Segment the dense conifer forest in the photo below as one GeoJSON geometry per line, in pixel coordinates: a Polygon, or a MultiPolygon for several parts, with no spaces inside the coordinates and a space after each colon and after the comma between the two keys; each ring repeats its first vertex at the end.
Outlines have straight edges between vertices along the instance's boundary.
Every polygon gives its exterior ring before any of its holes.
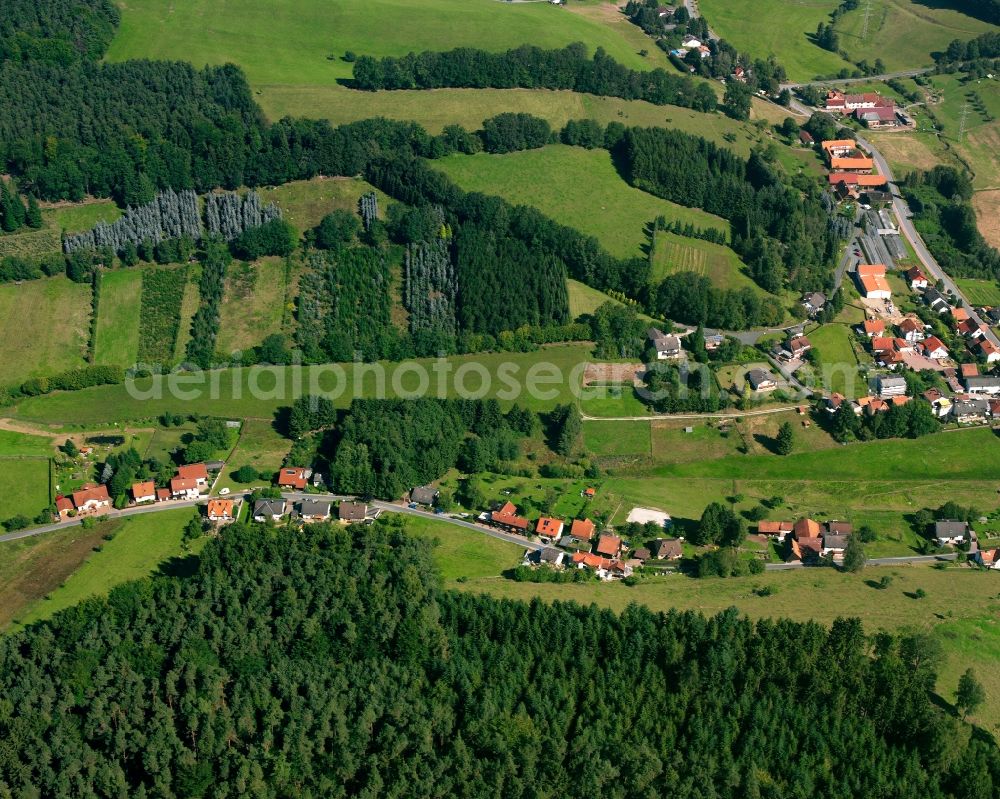
{"type": "Polygon", "coordinates": [[[0,793],[7,796],[402,797],[504,796],[701,797],[989,797],[1000,778],[996,747],[929,702],[936,664],[922,638],[866,637],[857,621],[837,621],[832,628],[782,621],[750,622],[732,610],[711,619],[692,613],[657,614],[634,605],[622,614],[570,604],[520,603],[440,590],[427,542],[408,538],[397,519],[366,527],[310,527],[301,532],[236,525],[206,547],[193,577],[157,577],[122,586],[0,641],[0,793]]]}

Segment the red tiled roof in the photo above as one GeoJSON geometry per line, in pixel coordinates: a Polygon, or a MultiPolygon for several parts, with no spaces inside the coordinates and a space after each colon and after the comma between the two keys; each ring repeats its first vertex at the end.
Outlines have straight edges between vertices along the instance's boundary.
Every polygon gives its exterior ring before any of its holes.
{"type": "Polygon", "coordinates": [[[283,467],[279,472],[278,481],[278,485],[300,489],[304,488],[307,482],[305,474],[305,469],[302,467],[283,467]]]}
{"type": "Polygon", "coordinates": [[[590,540],[595,535],[595,525],[590,519],[573,519],[571,526],[570,535],[581,540],[590,540]]]}
{"type": "Polygon", "coordinates": [[[494,523],[520,530],[527,530],[530,521],[521,517],[509,514],[494,512],[490,518],[494,523]]]}
{"type": "Polygon", "coordinates": [[[69,497],[62,496],[56,497],[55,504],[56,509],[59,513],[75,509],[73,502],[69,497]]]}
{"type": "Polygon", "coordinates": [[[169,499],[170,495],[170,489],[163,487],[165,488],[158,488],[156,491],[156,496],[158,500],[162,500],[169,499]]]}
{"type": "Polygon", "coordinates": [[[863,327],[864,331],[869,334],[876,334],[884,332],[885,328],[884,320],[880,319],[873,320],[864,320],[863,327]]]}
{"type": "Polygon", "coordinates": [[[96,485],[90,484],[85,486],[80,490],[72,493],[72,498],[75,506],[78,508],[89,501],[109,501],[110,499],[106,485],[96,485]]]}
{"type": "Polygon", "coordinates": [[[204,463],[197,463],[179,466],[177,470],[177,477],[186,479],[207,480],[208,476],[207,469],[204,463]]]}
{"type": "Polygon", "coordinates": [[[962,377],[973,377],[979,375],[978,365],[974,363],[963,363],[960,367],[962,377]]]}
{"type": "Polygon", "coordinates": [[[170,484],[171,493],[176,493],[192,489],[197,488],[197,480],[194,478],[188,478],[176,477],[171,479],[170,484]]]}
{"type": "Polygon", "coordinates": [[[598,541],[597,548],[597,552],[602,555],[615,556],[620,552],[622,545],[621,537],[606,534],[601,536],[598,541]]]}
{"type": "Polygon", "coordinates": [[[137,483],[132,486],[132,490],[133,498],[146,497],[155,495],[155,483],[152,481],[146,481],[137,483]]]}
{"type": "Polygon", "coordinates": [[[898,324],[899,329],[905,333],[921,331],[924,329],[923,323],[909,317],[906,317],[898,324]]]}
{"type": "Polygon", "coordinates": [[[922,343],[927,352],[932,352],[938,349],[943,349],[947,352],[947,348],[941,340],[935,336],[930,336],[922,343]]]}
{"type": "Polygon", "coordinates": [[[232,517],[234,505],[233,500],[223,499],[213,499],[208,502],[207,511],[209,517],[232,517]]]}
{"type": "Polygon", "coordinates": [[[552,536],[559,535],[564,525],[562,521],[551,517],[541,517],[536,524],[535,531],[537,535],[552,536]]]}
{"type": "Polygon", "coordinates": [[[794,525],[793,530],[795,538],[800,541],[804,538],[814,538],[819,536],[820,530],[820,525],[814,520],[807,518],[801,518],[794,525]]]}
{"type": "Polygon", "coordinates": [[[786,521],[762,521],[758,523],[758,533],[764,535],[770,535],[779,534],[783,532],[790,532],[793,528],[793,523],[786,521]]]}
{"type": "Polygon", "coordinates": [[[517,508],[512,502],[507,501],[499,508],[494,512],[505,515],[512,515],[516,514],[517,508]]]}
{"type": "Polygon", "coordinates": [[[575,564],[582,564],[590,568],[597,569],[603,568],[606,569],[610,567],[612,561],[590,553],[575,552],[572,559],[575,564]]]}

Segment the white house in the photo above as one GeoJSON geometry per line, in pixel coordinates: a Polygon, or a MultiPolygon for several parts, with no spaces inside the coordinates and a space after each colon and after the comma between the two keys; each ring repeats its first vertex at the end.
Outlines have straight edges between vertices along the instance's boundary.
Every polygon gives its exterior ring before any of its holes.
{"type": "Polygon", "coordinates": [[[72,493],[73,503],[78,512],[90,512],[111,507],[111,501],[106,485],[87,484],[78,491],[72,493]]]}
{"type": "Polygon", "coordinates": [[[655,349],[658,360],[675,360],[684,358],[684,352],[679,338],[675,336],[665,334],[657,328],[650,328],[647,333],[647,337],[655,349]]]}
{"type": "Polygon", "coordinates": [[[254,520],[259,522],[272,521],[278,521],[286,514],[287,505],[285,499],[262,499],[257,501],[254,506],[253,513],[254,520]]]}
{"type": "Polygon", "coordinates": [[[958,544],[962,543],[966,540],[970,533],[969,526],[967,522],[952,520],[944,520],[935,522],[934,536],[939,545],[958,544]]]}
{"type": "Polygon", "coordinates": [[[201,492],[196,478],[173,477],[170,482],[170,490],[172,498],[185,500],[198,499],[201,492]]]}
{"type": "Polygon", "coordinates": [[[154,481],[146,481],[137,483],[132,486],[132,493],[134,501],[137,504],[156,501],[156,490],[154,481]]]}
{"type": "Polygon", "coordinates": [[[907,388],[906,380],[902,377],[879,375],[876,379],[876,385],[879,396],[883,398],[897,396],[905,396],[907,388]]]}
{"type": "Polygon", "coordinates": [[[924,356],[934,360],[948,358],[949,351],[942,341],[935,336],[931,336],[923,341],[924,356]]]}

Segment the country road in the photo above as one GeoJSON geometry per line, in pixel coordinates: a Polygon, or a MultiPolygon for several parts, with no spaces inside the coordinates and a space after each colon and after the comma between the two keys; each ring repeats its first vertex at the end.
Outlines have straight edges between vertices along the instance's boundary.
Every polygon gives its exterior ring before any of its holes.
{"type": "Polygon", "coordinates": [[[824,86],[847,85],[855,83],[868,83],[903,78],[909,78],[933,72],[934,68],[922,68],[911,70],[886,73],[858,78],[852,78],[820,80],[796,83],[789,82],[780,84],[781,89],[792,89],[813,86],[824,86]]]}

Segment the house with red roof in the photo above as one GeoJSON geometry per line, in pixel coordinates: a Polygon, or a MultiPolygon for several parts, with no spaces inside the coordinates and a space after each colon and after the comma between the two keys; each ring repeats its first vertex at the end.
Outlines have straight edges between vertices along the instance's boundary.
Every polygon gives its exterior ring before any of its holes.
{"type": "Polygon", "coordinates": [[[100,511],[111,507],[111,501],[106,485],[86,484],[79,490],[72,494],[73,504],[78,512],[83,513],[100,511]]]}
{"type": "Polygon", "coordinates": [[[561,520],[551,517],[542,517],[538,519],[535,528],[535,534],[541,538],[553,541],[561,537],[564,529],[564,524],[561,520]]]}
{"type": "Polygon", "coordinates": [[[56,512],[60,521],[61,521],[69,517],[70,515],[75,513],[75,507],[71,498],[61,495],[56,498],[55,503],[56,512]]]}
{"type": "Polygon", "coordinates": [[[154,481],[143,481],[133,485],[131,491],[133,497],[133,501],[137,504],[156,501],[156,489],[154,481]]]}
{"type": "Polygon", "coordinates": [[[885,322],[881,319],[866,319],[862,324],[860,330],[861,333],[869,338],[877,336],[883,336],[885,332],[885,322]]]}
{"type": "Polygon", "coordinates": [[[201,492],[200,487],[196,478],[187,478],[178,476],[171,479],[170,484],[170,491],[172,499],[188,500],[199,499],[201,492]]]}
{"type": "Polygon", "coordinates": [[[949,354],[949,350],[941,340],[937,337],[932,335],[922,342],[923,353],[927,358],[936,360],[947,358],[949,354]]]}
{"type": "Polygon", "coordinates": [[[919,267],[914,266],[905,273],[910,286],[912,290],[921,290],[927,288],[930,283],[919,267]]]}
{"type": "Polygon", "coordinates": [[[193,479],[199,487],[207,487],[208,481],[208,473],[206,464],[202,463],[197,463],[193,464],[183,465],[177,468],[177,477],[184,479],[193,479]]]}
{"type": "Polygon", "coordinates": [[[618,536],[608,534],[604,534],[599,537],[596,549],[597,554],[605,556],[609,558],[617,558],[621,555],[622,549],[622,539],[618,536]]]}
{"type": "Polygon", "coordinates": [[[279,487],[289,488],[296,490],[304,490],[307,484],[307,470],[303,467],[283,467],[279,470],[277,483],[279,487]]]}

